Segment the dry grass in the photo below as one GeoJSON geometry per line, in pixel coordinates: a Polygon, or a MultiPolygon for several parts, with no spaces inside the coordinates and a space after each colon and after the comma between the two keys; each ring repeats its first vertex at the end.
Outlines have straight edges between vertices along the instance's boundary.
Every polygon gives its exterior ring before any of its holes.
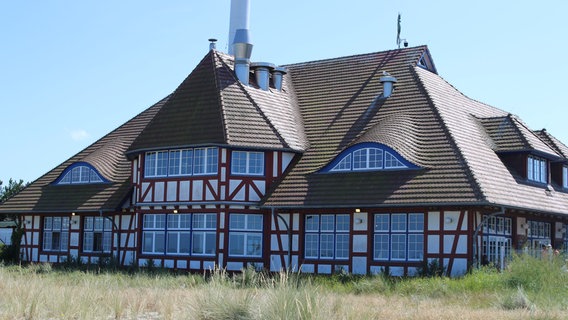
{"type": "Polygon", "coordinates": [[[248,282],[241,278],[236,280],[222,273],[217,274],[205,281],[199,276],[149,275],[145,274],[129,275],[117,273],[99,274],[80,272],[63,272],[33,268],[0,267],[0,319],[315,319],[530,319],[565,319],[566,310],[559,308],[549,311],[516,303],[516,299],[523,299],[523,293],[513,289],[509,297],[495,293],[451,294],[436,298],[426,296],[422,293],[416,294],[343,293],[324,286],[300,282],[285,275],[275,279],[263,278],[248,282]],[[509,301],[511,308],[505,308],[505,300],[509,301]]]}

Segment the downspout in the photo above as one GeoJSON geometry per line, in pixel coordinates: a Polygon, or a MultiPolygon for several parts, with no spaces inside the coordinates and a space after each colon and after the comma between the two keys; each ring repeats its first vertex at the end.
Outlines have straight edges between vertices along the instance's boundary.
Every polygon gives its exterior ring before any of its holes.
{"type": "Polygon", "coordinates": [[[287,261],[287,265],[286,270],[289,271],[291,270],[291,256],[292,236],[292,231],[286,221],[281,215],[277,214],[274,207],[271,208],[272,214],[276,219],[275,218],[275,223],[278,223],[278,218],[282,221],[287,230],[288,234],[288,244],[287,261]]]}
{"type": "MultiPolygon", "coordinates": [[[[119,264],[120,265],[121,258],[120,255],[120,245],[121,237],[117,226],[113,218],[107,216],[103,216],[103,210],[99,210],[99,215],[105,219],[108,219],[112,224],[114,230],[116,230],[117,236],[117,256],[119,264]]],[[[111,248],[111,255],[112,253],[112,246],[111,248]]]]}
{"type": "Polygon", "coordinates": [[[473,235],[473,265],[475,268],[479,268],[479,262],[477,258],[478,254],[477,253],[477,238],[478,234],[481,229],[481,228],[487,221],[490,217],[493,217],[499,215],[504,215],[505,211],[504,207],[501,207],[501,210],[497,212],[492,213],[488,215],[485,215],[480,223],[476,228],[473,235]]]}

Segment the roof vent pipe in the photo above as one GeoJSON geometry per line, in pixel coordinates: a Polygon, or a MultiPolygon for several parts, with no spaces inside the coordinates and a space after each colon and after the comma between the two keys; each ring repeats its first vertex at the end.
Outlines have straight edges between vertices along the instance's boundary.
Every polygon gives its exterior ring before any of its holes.
{"type": "Polygon", "coordinates": [[[234,54],[234,48],[231,46],[236,42],[235,38],[237,30],[242,29],[249,29],[249,23],[250,5],[249,0],[231,0],[230,22],[228,44],[229,42],[229,54],[232,55],[234,54]]]}
{"type": "Polygon", "coordinates": [[[275,65],[271,63],[263,62],[258,62],[254,63],[251,63],[251,67],[254,71],[256,79],[257,84],[259,88],[263,90],[268,91],[269,87],[269,81],[270,71],[274,69],[275,65]]]}
{"type": "Polygon", "coordinates": [[[253,45],[250,43],[249,30],[247,29],[238,29],[235,34],[235,38],[232,46],[235,58],[235,67],[234,67],[237,78],[245,85],[249,84],[250,63],[250,59],[252,52],[253,45]]]}
{"type": "Polygon", "coordinates": [[[287,73],[287,69],[283,67],[275,67],[273,71],[272,72],[272,76],[274,88],[278,91],[282,91],[283,76],[287,73]]]}
{"type": "Polygon", "coordinates": [[[216,50],[216,43],[217,39],[213,38],[208,39],[209,43],[210,41],[209,48],[211,50],[216,50]]]}
{"type": "Polygon", "coordinates": [[[388,72],[384,71],[383,72],[383,76],[379,78],[379,80],[383,85],[383,98],[387,98],[391,96],[393,89],[394,83],[396,83],[397,79],[389,74],[388,72]]]}

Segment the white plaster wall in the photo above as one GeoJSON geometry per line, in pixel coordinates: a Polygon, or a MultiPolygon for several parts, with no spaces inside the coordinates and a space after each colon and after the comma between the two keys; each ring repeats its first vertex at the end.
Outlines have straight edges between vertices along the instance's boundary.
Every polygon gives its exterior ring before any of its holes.
{"type": "Polygon", "coordinates": [[[177,199],[177,191],[178,193],[177,186],[177,182],[175,181],[168,181],[167,184],[167,201],[176,201],[177,199]]]}
{"type": "Polygon", "coordinates": [[[353,238],[353,252],[367,252],[367,236],[365,235],[354,235],[353,238]]]}
{"type": "Polygon", "coordinates": [[[428,215],[428,230],[435,231],[440,230],[440,225],[439,221],[440,217],[440,212],[429,212],[428,215]]]}
{"type": "Polygon", "coordinates": [[[368,213],[362,212],[358,212],[360,213],[354,213],[353,226],[353,230],[358,231],[362,231],[367,230],[368,226],[368,213]]]}
{"type": "Polygon", "coordinates": [[[365,257],[353,257],[352,260],[352,268],[351,272],[354,274],[360,274],[362,275],[367,273],[366,267],[367,265],[367,258],[365,257]]]}

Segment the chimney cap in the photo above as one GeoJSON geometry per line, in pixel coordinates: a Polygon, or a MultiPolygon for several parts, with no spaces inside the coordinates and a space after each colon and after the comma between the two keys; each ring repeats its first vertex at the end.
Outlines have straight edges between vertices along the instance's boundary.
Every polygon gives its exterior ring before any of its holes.
{"type": "Polygon", "coordinates": [[[272,70],[276,68],[275,64],[267,62],[254,62],[250,64],[251,68],[267,68],[270,70],[272,70]]]}
{"type": "Polygon", "coordinates": [[[287,74],[288,71],[287,68],[280,66],[276,66],[273,70],[273,72],[278,72],[282,74],[287,74]]]}

